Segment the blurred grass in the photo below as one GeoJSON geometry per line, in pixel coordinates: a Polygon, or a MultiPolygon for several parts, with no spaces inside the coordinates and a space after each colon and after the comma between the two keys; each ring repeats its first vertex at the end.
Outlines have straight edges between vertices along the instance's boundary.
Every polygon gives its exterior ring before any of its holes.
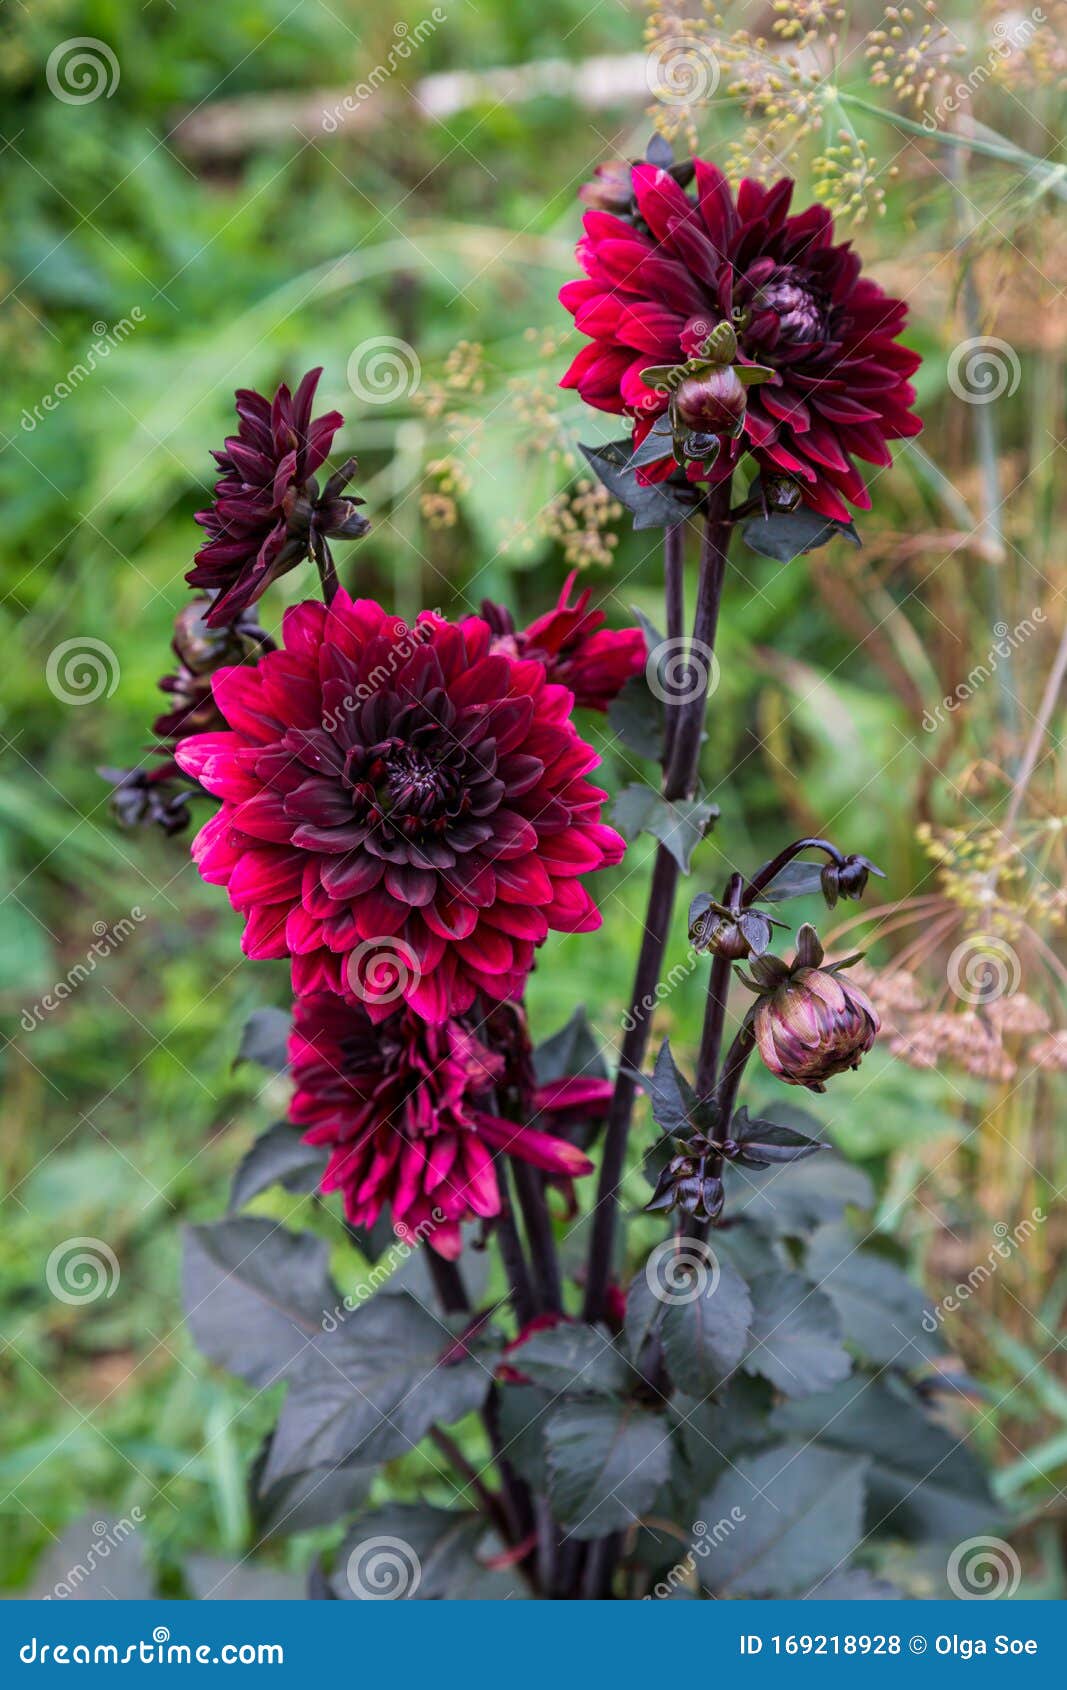
{"type": "MultiPolygon", "coordinates": [[[[376,533],[341,560],[345,581],[410,613],[422,603],[468,609],[487,593],[534,614],[556,593],[565,571],[560,546],[538,537],[528,552],[500,549],[506,517],[528,523],[571,472],[546,450],[529,449],[512,380],[556,382],[567,349],[540,363],[526,329],[564,331],[555,291],[573,271],[574,188],[598,159],[640,147],[647,123],[637,110],[591,112],[554,97],[306,142],[285,130],[241,161],[196,168],[167,137],[181,111],[224,97],[346,85],[387,52],[395,22],[418,23],[419,4],[291,6],[284,0],[130,8],[117,0],[44,0],[0,23],[0,78],[6,90],[0,338],[7,378],[3,494],[4,763],[0,779],[0,988],[14,1038],[3,1051],[0,1152],[6,1194],[0,1238],[0,1304],[3,1308],[0,1580],[19,1587],[50,1537],[88,1507],[145,1508],[153,1556],[173,1569],[190,1548],[239,1553],[246,1537],[242,1476],[276,1405],[211,1371],[196,1357],[178,1318],[179,1222],[222,1212],[229,1175],[256,1132],[285,1109],[282,1088],[232,1064],[236,1030],[254,1005],[285,1000],[280,971],[240,962],[238,919],[190,867],[186,842],[117,833],[96,768],[141,757],[211,470],[208,449],[228,431],[234,385],[266,386],[322,362],[322,401],[347,413],[336,457],[358,451],[376,533]],[[344,380],[351,350],[382,332],[410,338],[432,383],[461,339],[484,347],[487,391],[460,399],[488,419],[462,447],[473,487],[452,530],[427,530],[417,500],[426,457],[452,448],[443,425],[411,405],[361,407],[344,380]],[[117,1291],[86,1315],[49,1295],[44,1265],[57,1242],[80,1235],[106,1239],[122,1267],[117,1291]],[[112,98],[71,106],[49,96],[42,69],[55,44],[76,33],[114,42],[122,78],[112,98]],[[115,693],[86,707],[60,703],[45,681],[49,653],[74,636],[106,641],[119,661],[115,693]],[[85,353],[95,322],[127,319],[137,305],[145,319],[97,371],[30,431],[19,421],[85,353]],[[20,1028],[20,1017],[88,951],[97,921],[112,925],[136,909],[145,919],[58,1011],[20,1028]]],[[[977,494],[967,434],[945,388],[954,283],[950,194],[939,175],[917,167],[890,188],[888,217],[859,236],[873,273],[912,294],[910,341],[926,354],[918,398],[928,433],[876,487],[865,561],[829,559],[845,575],[826,593],[803,561],[780,569],[741,551],[728,589],[705,765],[723,821],[696,859],[697,884],[717,885],[727,865],[753,863],[810,823],[884,864],[893,896],[907,896],[930,874],[913,836],[930,760],[905,696],[886,680],[894,661],[929,703],[939,696],[934,620],[954,615],[963,650],[984,651],[990,639],[970,556],[925,598],[893,557],[899,535],[973,525],[977,494]],[[873,663],[845,614],[846,583],[887,645],[885,664],[873,663]]],[[[896,1200],[931,1148],[959,1141],[980,1104],[977,1086],[945,1086],[877,1054],[821,1104],[832,1137],[871,1168],[885,1194],[885,1219],[923,1245],[924,1217],[896,1200]]],[[[401,75],[638,49],[639,14],[565,0],[460,9],[414,53],[401,75]]],[[[644,906],[648,854],[641,842],[599,888],[606,923],[600,939],[552,938],[529,987],[535,1030],[547,1033],[583,1000],[609,1042],[622,1014],[644,906]]],[[[1034,351],[1034,378],[1003,411],[1008,451],[1030,454],[1036,474],[1009,514],[1012,541],[1035,578],[1063,580],[1046,435],[1056,432],[1057,383],[1034,351]]],[[[987,1342],[992,1392],[1044,1447],[1040,1472],[1063,1472],[1065,1410],[1032,1332],[1006,1336],[995,1324],[987,1342]]],[[[659,572],[646,536],[622,535],[611,573],[591,576],[616,622],[635,604],[660,615],[659,572]]],[[[689,1056],[699,1034],[705,974],[695,969],[663,1003],[655,1026],[689,1056]]],[[[1012,227],[1017,186],[996,168],[977,168],[971,191],[1012,227]]],[[[636,777],[609,746],[605,785],[636,777]]],[[[596,439],[599,424],[564,406],[564,420],[596,439]]],[[[1004,1483],[1025,1493],[1034,1471],[1013,1466],[1004,1483]]],[[[724,105],[708,146],[737,130],[724,105]]],[[[1042,1319],[1058,1320],[1063,1298],[1050,1287],[1042,1319]]],[[[269,611],[306,589],[291,576],[269,611]]],[[[277,1551],[303,1567],[306,1549],[277,1551]]]]}

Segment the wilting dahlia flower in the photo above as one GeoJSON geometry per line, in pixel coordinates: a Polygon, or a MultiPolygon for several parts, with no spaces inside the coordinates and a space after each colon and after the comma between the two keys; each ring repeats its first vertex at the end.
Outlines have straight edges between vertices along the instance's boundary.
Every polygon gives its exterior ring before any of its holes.
{"type": "Polygon", "coordinates": [[[602,626],[607,619],[602,611],[587,609],[592,590],[583,591],[572,605],[568,602],[578,572],[573,570],[565,582],[556,606],[525,628],[517,631],[510,611],[490,601],[483,601],[482,612],[497,636],[494,648],[522,657],[535,658],[545,665],[549,679],[571,689],[579,706],[605,711],[627,681],[644,667],[646,660],[646,639],[639,627],[613,631],[602,626]]]}
{"type": "Polygon", "coordinates": [[[424,1018],[437,1023],[469,1010],[479,992],[496,1001],[520,995],[537,944],[553,931],[590,931],[601,916],[578,876],[621,860],[625,842],[599,819],[605,794],[584,777],[599,760],[572,725],[570,692],[548,682],[542,663],[491,652],[491,629],[477,617],[453,625],[426,612],[410,630],[371,601],[352,601],[342,590],[329,607],[308,601],[285,612],[282,647],[255,666],[220,671],[213,696],[230,730],[186,738],[175,753],[182,768],[224,803],[193,844],[203,878],[227,886],[232,905],[247,916],[243,947],[251,957],[291,957],[296,993],[331,991],[364,1001],[375,1020],[389,1014],[401,996],[424,1018]]]}
{"type": "Polygon", "coordinates": [[[492,1090],[504,1063],[456,1018],[432,1026],[402,1005],[383,1022],[374,1022],[362,1004],[348,1005],[334,995],[322,994],[297,1001],[290,1045],[290,1064],[296,1087],[289,1114],[308,1142],[332,1147],[321,1189],[342,1191],[347,1218],[355,1225],[370,1226],[388,1206],[394,1227],[403,1237],[418,1232],[440,1255],[454,1259],[461,1249],[460,1224],[467,1219],[496,1216],[502,1206],[493,1157],[503,1151],[567,1180],[592,1170],[590,1160],[575,1146],[544,1131],[500,1118],[492,1110],[492,1090]]]}
{"type": "Polygon", "coordinates": [[[312,420],[311,409],[322,369],[317,367],[303,378],[294,394],[282,383],[271,400],[251,389],[237,391],[238,435],[228,438],[223,449],[212,453],[223,472],[215,487],[215,504],[195,517],[211,538],[195,555],[194,566],[185,578],[192,586],[218,590],[219,595],[206,618],[212,628],[233,621],[239,612],[255,602],[275,579],[312,555],[321,561],[330,555],[326,536],[356,538],[371,526],[356,508],[363,500],[341,496],[356,467],[352,458],[328,480],[320,497],[315,473],[324,463],[343,418],[336,410],[312,420]]]}
{"type": "MultiPolygon", "coordinates": [[[[892,461],[885,442],[920,432],[908,379],[921,358],[898,343],[907,308],[860,274],[860,261],[847,242],[834,244],[832,215],[819,205],[789,217],[793,181],[784,178],[769,189],[746,179],[735,197],[722,173],[708,161],[696,160],[694,199],[664,170],[647,163],[633,166],[632,178],[638,221],[597,209],[586,212],[578,257],[588,279],[568,283],[559,296],[591,343],[582,348],[561,382],[598,409],[633,417],[635,446],[641,445],[671,402],[670,386],[646,384],[641,373],[654,366],[676,368],[701,355],[710,334],[725,322],[737,335],[737,368],[755,365],[771,369],[771,379],[729,397],[722,371],[708,371],[709,392],[679,392],[687,422],[701,432],[702,403],[720,419],[703,427],[723,436],[713,468],[689,464],[690,479],[725,479],[746,448],[766,474],[794,478],[806,503],[829,518],[847,520],[846,500],[863,509],[871,503],[852,456],[880,466],[892,461]],[[734,439],[719,413],[726,410],[741,433],[734,439]]],[[[665,479],[676,466],[667,441],[663,457],[646,462],[638,474],[646,481],[665,479]]]]}

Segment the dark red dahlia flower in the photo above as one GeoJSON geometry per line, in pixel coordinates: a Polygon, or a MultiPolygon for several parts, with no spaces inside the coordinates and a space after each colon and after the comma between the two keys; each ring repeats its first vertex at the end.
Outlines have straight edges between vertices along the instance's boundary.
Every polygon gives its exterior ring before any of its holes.
{"type": "Polygon", "coordinates": [[[502,1205],[493,1158],[502,1151],[568,1180],[590,1171],[593,1164],[574,1146],[541,1130],[502,1119],[492,1111],[492,1089],[504,1064],[456,1018],[432,1025],[402,1005],[382,1021],[374,1021],[362,1004],[349,1005],[331,994],[297,1000],[290,1046],[290,1063],[296,1087],[289,1115],[309,1143],[332,1147],[321,1189],[342,1191],[346,1216],[354,1225],[371,1226],[387,1206],[395,1229],[403,1237],[417,1236],[445,1258],[459,1255],[463,1220],[496,1216],[502,1205]]]}
{"type": "Polygon", "coordinates": [[[604,612],[587,610],[592,590],[582,591],[573,605],[568,602],[578,571],[573,571],[567,578],[556,606],[523,630],[517,632],[509,610],[490,601],[483,601],[482,612],[498,637],[493,648],[544,663],[549,679],[572,690],[577,705],[605,711],[629,678],[645,666],[647,641],[641,629],[612,630],[602,627],[606,619],[604,612]]]}
{"type": "Polygon", "coordinates": [[[584,778],[599,759],[572,724],[570,692],[548,682],[543,664],[491,652],[491,628],[477,617],[452,625],[426,612],[410,630],[375,604],[338,592],[331,607],[308,601],[285,612],[282,650],[214,677],[214,698],[231,731],[194,736],[177,748],[179,765],[224,802],[192,846],[204,879],[227,886],[232,905],[247,916],[243,947],[251,957],[291,957],[296,993],[331,991],[364,1001],[375,1020],[387,1016],[401,997],[430,1022],[469,1011],[479,991],[496,1001],[520,996],[535,950],[549,931],[589,931],[600,925],[600,914],[578,876],[621,860],[625,842],[599,819],[605,793],[584,778]]]}
{"type": "Polygon", "coordinates": [[[367,532],[371,524],[356,510],[363,500],[341,496],[357,465],[351,458],[328,480],[320,497],[315,473],[325,461],[344,416],[335,410],[312,420],[312,403],[322,369],[309,371],[293,395],[284,383],[271,400],[247,388],[237,391],[238,434],[227,439],[223,450],[212,452],[223,473],[216,485],[214,506],[195,517],[209,535],[209,543],[199,550],[186,580],[193,586],[218,590],[219,596],[207,616],[209,627],[222,626],[259,598],[272,581],[311,556],[323,565],[329,558],[328,536],[355,538],[367,532]]]}
{"type": "MultiPolygon", "coordinates": [[[[881,466],[892,462],[886,441],[919,433],[921,423],[910,411],[915,394],[907,379],[920,363],[919,355],[898,344],[907,308],[860,274],[860,261],[848,242],[834,244],[831,213],[817,205],[789,217],[793,182],[785,178],[769,189],[746,179],[735,197],[716,166],[695,161],[695,201],[664,170],[647,163],[633,166],[632,179],[640,226],[598,209],[586,212],[578,257],[587,278],[566,284],[559,297],[591,342],[581,350],[561,382],[596,408],[634,418],[634,444],[639,447],[668,408],[672,391],[661,381],[650,387],[641,374],[654,366],[676,368],[701,357],[709,336],[722,322],[732,325],[738,340],[737,367],[769,366],[772,379],[746,388],[739,438],[724,437],[714,466],[688,465],[692,480],[722,481],[746,448],[766,475],[792,477],[808,505],[830,518],[848,520],[846,501],[866,509],[871,502],[853,457],[881,466]]],[[[638,471],[644,481],[664,480],[676,467],[667,440],[664,456],[638,471]]]]}

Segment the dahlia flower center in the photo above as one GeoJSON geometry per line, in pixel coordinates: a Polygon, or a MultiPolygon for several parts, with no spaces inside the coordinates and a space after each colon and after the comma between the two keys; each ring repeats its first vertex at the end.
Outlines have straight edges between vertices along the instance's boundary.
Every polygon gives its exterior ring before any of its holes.
{"type": "Polygon", "coordinates": [[[796,271],[785,268],[758,290],[753,303],[758,309],[773,309],[778,314],[781,340],[793,344],[817,341],[826,337],[828,328],[828,313],[826,301],[806,278],[802,280],[796,271]]]}

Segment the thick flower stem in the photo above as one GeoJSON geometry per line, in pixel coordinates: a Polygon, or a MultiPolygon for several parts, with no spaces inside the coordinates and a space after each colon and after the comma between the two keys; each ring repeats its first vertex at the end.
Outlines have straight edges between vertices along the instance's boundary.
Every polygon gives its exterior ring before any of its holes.
{"type": "Polygon", "coordinates": [[[506,1157],[497,1161],[497,1174],[502,1202],[502,1206],[496,1222],[496,1229],[515,1314],[520,1326],[524,1325],[537,1313],[536,1300],[520,1236],[515,1222],[512,1192],[506,1157]]]}
{"type": "MultiPolygon", "coordinates": [[[[685,619],[684,562],[685,523],[679,523],[666,529],[664,537],[664,588],[667,638],[672,650],[676,650],[684,635],[685,619]]],[[[678,710],[671,710],[667,712],[664,734],[664,764],[668,763],[671,757],[677,724],[678,710]]]]}
{"type": "MultiPolygon", "coordinates": [[[[644,1061],[680,869],[671,852],[661,845],[657,850],[636,973],[606,1129],[588,1264],[583,1318],[591,1322],[602,1318],[613,1259],[618,1201],[636,1087],[634,1076],[644,1061]]],[[[709,492],[691,651],[692,695],[674,709],[677,719],[669,756],[665,755],[663,794],[670,799],[689,796],[695,784],[729,540],[730,484],[726,481],[709,492]]]]}
{"type": "Polygon", "coordinates": [[[330,547],[325,540],[321,540],[314,546],[314,556],[318,570],[324,603],[329,607],[339,589],[339,580],[330,547]]]}
{"type": "Polygon", "coordinates": [[[540,1312],[562,1312],[562,1284],[556,1247],[546,1195],[544,1176],[536,1169],[516,1158],[511,1163],[520,1208],[522,1212],[532,1266],[539,1294],[540,1312]]]}
{"type": "Polygon", "coordinates": [[[721,1048],[732,968],[730,959],[716,954],[711,967],[696,1077],[697,1096],[703,1099],[710,1097],[716,1085],[719,1053],[721,1048]]]}
{"type": "Polygon", "coordinates": [[[447,1260],[427,1246],[424,1253],[435,1288],[445,1314],[465,1313],[470,1311],[471,1305],[458,1263],[447,1260]]]}

